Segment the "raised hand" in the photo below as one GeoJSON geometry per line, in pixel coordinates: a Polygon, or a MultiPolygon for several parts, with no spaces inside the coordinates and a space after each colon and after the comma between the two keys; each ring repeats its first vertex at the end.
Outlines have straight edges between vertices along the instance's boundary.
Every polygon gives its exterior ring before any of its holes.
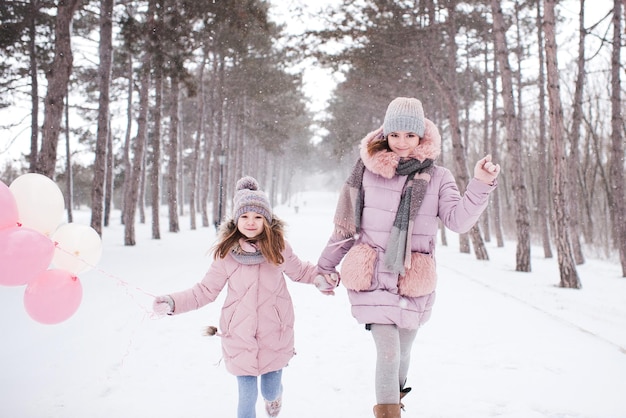
{"type": "Polygon", "coordinates": [[[487,184],[493,184],[499,173],[501,169],[500,165],[492,163],[492,156],[488,154],[477,162],[474,169],[474,178],[483,182],[487,184]]]}

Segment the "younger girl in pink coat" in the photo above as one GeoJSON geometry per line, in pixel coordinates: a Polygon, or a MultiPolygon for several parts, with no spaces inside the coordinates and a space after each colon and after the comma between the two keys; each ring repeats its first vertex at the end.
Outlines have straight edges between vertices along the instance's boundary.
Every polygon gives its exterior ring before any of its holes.
{"type": "MultiPolygon", "coordinates": [[[[284,223],[273,215],[267,196],[259,190],[257,181],[251,177],[244,177],[237,182],[237,191],[234,198],[234,217],[220,225],[219,241],[215,247],[214,261],[202,281],[187,290],[155,298],[154,311],[160,314],[177,314],[197,309],[215,300],[226,285],[227,294],[221,314],[220,322],[223,356],[227,370],[237,377],[239,390],[238,418],[256,418],[255,407],[258,395],[257,377],[260,376],[260,385],[267,412],[270,417],[276,417],[281,410],[282,390],[282,371],[294,354],[294,309],[284,276],[301,283],[314,283],[324,286],[330,278],[317,277],[316,267],[310,263],[301,261],[295,254],[283,234],[284,223]]],[[[319,288],[326,293],[333,293],[330,289],[319,288]]],[[[218,331],[210,326],[209,331],[214,334],[218,331]]]]}

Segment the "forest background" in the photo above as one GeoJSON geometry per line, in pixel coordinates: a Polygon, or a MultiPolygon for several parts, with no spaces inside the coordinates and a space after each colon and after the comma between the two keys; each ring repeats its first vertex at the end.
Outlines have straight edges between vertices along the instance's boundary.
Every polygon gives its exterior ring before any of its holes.
{"type": "MultiPolygon", "coordinates": [[[[227,212],[235,181],[245,174],[256,176],[275,204],[302,205],[293,198],[298,191],[315,187],[338,190],[356,157],[356,144],[365,134],[381,125],[386,104],[396,96],[417,96],[443,135],[443,151],[439,163],[450,168],[464,191],[474,161],[488,152],[504,167],[487,213],[470,232],[459,237],[459,250],[488,260],[485,241],[516,241],[516,271],[531,271],[530,242],[541,243],[546,258],[557,256],[561,287],[580,288],[576,267],[589,256],[616,260],[626,278],[626,226],[624,164],[623,77],[626,71],[621,53],[624,38],[622,1],[549,0],[331,1],[307,5],[305,1],[83,0],[1,0],[0,9],[0,179],[8,185],[24,172],[37,172],[52,178],[64,191],[69,222],[76,207],[91,208],[91,226],[102,235],[111,221],[124,224],[124,245],[137,245],[135,223],[151,223],[153,239],[161,239],[160,211],[167,211],[168,232],[179,232],[181,214],[189,215],[191,229],[216,226],[227,212]],[[122,208],[120,220],[110,219],[113,208],[122,208]]],[[[441,241],[448,243],[442,226],[441,241]]]]}

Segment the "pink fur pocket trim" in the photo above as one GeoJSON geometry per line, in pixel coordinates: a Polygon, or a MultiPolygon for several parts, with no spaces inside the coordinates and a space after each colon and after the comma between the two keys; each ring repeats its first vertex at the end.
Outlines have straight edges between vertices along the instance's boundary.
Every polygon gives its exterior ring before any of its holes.
{"type": "Polygon", "coordinates": [[[357,244],[352,247],[345,256],[342,263],[340,272],[341,276],[341,281],[345,287],[351,290],[361,291],[369,289],[371,287],[377,255],[376,251],[371,247],[365,244],[357,244]]]}
{"type": "Polygon", "coordinates": [[[417,297],[427,295],[433,292],[436,287],[437,278],[435,262],[434,258],[428,254],[414,252],[411,255],[411,266],[407,271],[405,276],[400,276],[398,282],[398,290],[401,295],[411,297],[417,297]]]}

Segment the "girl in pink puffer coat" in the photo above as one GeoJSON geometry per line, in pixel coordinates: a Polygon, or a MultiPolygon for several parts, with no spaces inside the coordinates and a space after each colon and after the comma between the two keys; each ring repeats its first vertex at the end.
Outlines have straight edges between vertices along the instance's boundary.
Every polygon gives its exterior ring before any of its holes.
{"type": "Polygon", "coordinates": [[[353,316],[372,333],[377,352],[375,380],[376,398],[374,413],[377,418],[399,418],[402,406],[401,399],[410,389],[405,386],[413,341],[419,327],[429,319],[435,296],[436,279],[435,260],[435,245],[439,219],[448,228],[459,233],[467,232],[476,222],[487,205],[490,192],[494,190],[500,167],[488,155],[476,164],[473,177],[462,197],[450,171],[433,163],[440,154],[441,140],[437,127],[424,116],[421,102],[417,99],[400,97],[389,103],[382,127],[368,134],[360,143],[360,157],[341,191],[334,220],[335,229],[318,261],[320,271],[328,274],[336,272],[335,268],[341,261],[341,280],[348,290],[353,316]]]}
{"type": "Polygon", "coordinates": [[[255,406],[258,395],[257,377],[260,377],[261,390],[268,415],[273,418],[280,412],[282,397],[282,371],[294,354],[294,309],[284,276],[301,283],[315,283],[325,294],[332,294],[332,290],[324,287],[332,278],[317,277],[317,268],[310,263],[301,261],[284,238],[282,221],[273,216],[267,195],[259,190],[257,181],[251,177],[244,177],[237,182],[237,191],[234,198],[234,216],[220,226],[219,240],[215,248],[214,261],[202,281],[187,290],[155,298],[154,311],[159,314],[177,314],[194,310],[214,301],[226,285],[227,293],[220,317],[220,333],[213,327],[209,327],[209,333],[221,335],[223,356],[227,370],[237,377],[239,390],[238,418],[256,418],[255,406]]]}

